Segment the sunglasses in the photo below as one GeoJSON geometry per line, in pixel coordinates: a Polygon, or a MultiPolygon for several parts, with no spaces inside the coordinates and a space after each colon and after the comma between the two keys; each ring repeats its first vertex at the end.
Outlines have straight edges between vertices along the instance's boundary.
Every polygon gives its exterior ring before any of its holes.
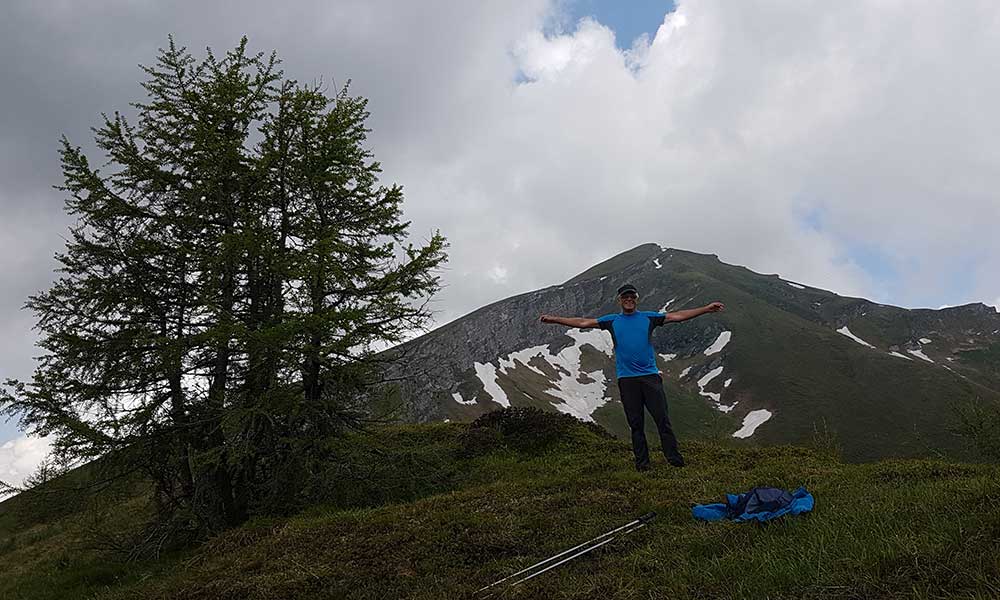
{"type": "Polygon", "coordinates": [[[621,300],[637,300],[638,296],[634,294],[627,293],[620,296],[621,300]]]}

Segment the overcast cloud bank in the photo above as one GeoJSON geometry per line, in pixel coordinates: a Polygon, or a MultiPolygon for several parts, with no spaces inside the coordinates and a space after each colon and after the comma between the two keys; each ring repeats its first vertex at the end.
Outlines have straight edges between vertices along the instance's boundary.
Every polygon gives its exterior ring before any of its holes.
{"type": "MultiPolygon", "coordinates": [[[[982,301],[1000,306],[1000,200],[1000,149],[991,135],[1000,128],[1000,81],[994,74],[1000,52],[1000,5],[990,2],[935,3],[931,2],[681,2],[650,38],[641,38],[625,52],[616,47],[613,32],[593,19],[573,23],[562,33],[550,33],[565,6],[540,0],[520,3],[358,1],[297,3],[296,10],[266,2],[242,2],[238,15],[222,3],[186,8],[159,4],[14,2],[0,29],[0,49],[17,59],[4,62],[0,133],[0,240],[6,283],[0,302],[0,376],[28,377],[34,353],[30,316],[17,311],[29,294],[48,285],[66,226],[58,184],[57,139],[63,133],[86,148],[101,111],[129,110],[127,103],[141,98],[139,63],[150,63],[170,32],[197,54],[206,44],[223,52],[245,34],[259,51],[277,50],[290,76],[339,84],[352,77],[354,92],[370,97],[372,148],[385,169],[384,181],[405,186],[405,215],[416,238],[440,228],[451,242],[451,261],[443,276],[446,287],[435,301],[439,325],[503,297],[563,281],[604,258],[645,242],[717,254],[722,260],[839,293],[910,307],[982,301]]],[[[9,473],[43,446],[22,439],[0,453],[0,473],[9,473]]]]}

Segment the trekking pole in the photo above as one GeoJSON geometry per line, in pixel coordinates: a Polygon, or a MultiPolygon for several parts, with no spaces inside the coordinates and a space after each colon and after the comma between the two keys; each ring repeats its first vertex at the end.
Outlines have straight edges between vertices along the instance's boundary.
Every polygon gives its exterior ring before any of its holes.
{"type": "Polygon", "coordinates": [[[530,566],[476,591],[475,594],[479,594],[518,576],[524,574],[583,548],[590,547],[571,555],[560,561],[550,565],[520,580],[510,583],[508,587],[513,587],[549,570],[585,554],[614,540],[614,536],[620,532],[625,535],[646,525],[655,518],[656,512],[650,512],[629,523],[558,554],[530,566]],[[600,540],[604,540],[596,544],[600,540]]]}
{"type": "MultiPolygon", "coordinates": [[[[612,537],[585,549],[545,568],[510,584],[511,587],[521,584],[549,570],[559,566],[615,540],[615,536],[612,537]]],[[[641,524],[620,534],[625,535],[641,527],[645,524],[641,524]]]]}

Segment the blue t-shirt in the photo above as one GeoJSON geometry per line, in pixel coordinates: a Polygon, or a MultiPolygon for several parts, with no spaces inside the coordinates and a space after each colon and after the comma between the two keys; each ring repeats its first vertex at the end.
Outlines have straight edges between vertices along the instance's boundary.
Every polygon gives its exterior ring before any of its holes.
{"type": "Polygon", "coordinates": [[[636,311],[630,314],[621,313],[605,315],[597,319],[599,328],[610,332],[614,343],[616,364],[617,378],[642,376],[659,373],[651,340],[652,333],[655,328],[664,324],[666,315],[658,312],[636,311]]]}

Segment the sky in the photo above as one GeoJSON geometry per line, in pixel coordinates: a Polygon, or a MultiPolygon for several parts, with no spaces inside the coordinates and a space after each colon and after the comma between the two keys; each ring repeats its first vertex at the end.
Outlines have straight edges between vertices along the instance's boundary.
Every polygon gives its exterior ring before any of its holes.
{"type": "MultiPolygon", "coordinates": [[[[91,132],[103,112],[132,114],[129,103],[143,99],[141,64],[151,64],[170,33],[200,58],[206,45],[221,53],[247,34],[252,50],[278,52],[287,75],[304,82],[322,80],[334,88],[351,79],[353,93],[369,98],[370,148],[384,168],[383,181],[404,186],[404,214],[416,243],[439,229],[451,243],[443,289],[432,303],[438,326],[498,299],[559,283],[619,252],[647,242],[718,255],[721,260],[836,292],[909,308],[980,303],[1000,306],[1000,148],[995,139],[999,121],[1000,81],[994,68],[1000,52],[1000,5],[988,2],[770,0],[685,2],[574,0],[392,2],[388,0],[194,2],[7,0],[0,31],[0,182],[0,378],[28,378],[34,365],[34,316],[20,309],[29,294],[48,288],[67,229],[57,152],[61,134],[94,154],[91,132]]],[[[15,482],[32,470],[47,448],[9,423],[0,425],[0,478],[15,482]]]]}

